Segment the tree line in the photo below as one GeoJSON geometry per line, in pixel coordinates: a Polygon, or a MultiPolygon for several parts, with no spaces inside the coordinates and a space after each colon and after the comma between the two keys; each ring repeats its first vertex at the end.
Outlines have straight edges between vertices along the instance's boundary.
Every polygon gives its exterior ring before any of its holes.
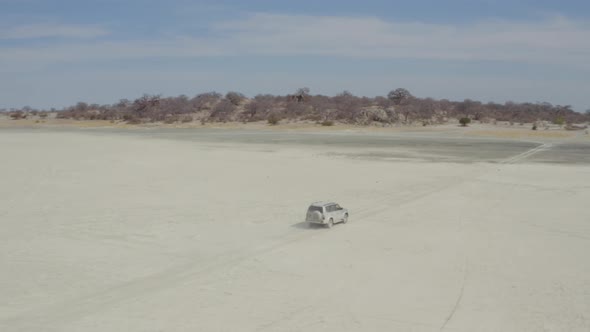
{"type": "MultiPolygon", "coordinates": [[[[529,123],[544,121],[560,124],[590,122],[590,110],[583,113],[574,112],[570,106],[554,105],[545,102],[527,103],[506,102],[502,104],[493,102],[485,103],[468,99],[461,101],[415,97],[406,89],[401,88],[393,90],[385,96],[370,97],[360,97],[345,91],[334,96],[312,95],[308,88],[302,88],[290,95],[280,95],[260,94],[250,99],[238,92],[229,92],[225,95],[215,92],[200,93],[192,97],[183,95],[175,97],[162,97],[158,95],[144,95],[134,100],[123,99],[116,103],[103,105],[80,102],[75,105],[56,111],[58,118],[82,120],[99,120],[122,121],[133,124],[156,122],[170,123],[199,121],[203,123],[212,122],[244,122],[267,121],[272,124],[292,120],[312,121],[326,125],[330,125],[336,122],[361,125],[380,124],[420,124],[425,125],[445,123],[452,119],[466,119],[487,123],[498,121],[505,121],[513,123],[529,123]]],[[[30,115],[46,116],[47,110],[36,110],[26,107],[22,109],[12,109],[9,113],[13,119],[25,118],[30,115]]]]}

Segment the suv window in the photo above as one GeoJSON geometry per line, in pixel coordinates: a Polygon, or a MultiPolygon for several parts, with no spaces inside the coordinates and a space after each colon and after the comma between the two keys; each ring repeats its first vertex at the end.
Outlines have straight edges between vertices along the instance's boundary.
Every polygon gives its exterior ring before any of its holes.
{"type": "Polygon", "coordinates": [[[308,210],[308,212],[312,212],[317,211],[321,213],[323,213],[322,207],[318,206],[310,206],[308,210]]]}
{"type": "Polygon", "coordinates": [[[336,205],[330,205],[326,207],[327,212],[334,212],[336,209],[336,205]]]}

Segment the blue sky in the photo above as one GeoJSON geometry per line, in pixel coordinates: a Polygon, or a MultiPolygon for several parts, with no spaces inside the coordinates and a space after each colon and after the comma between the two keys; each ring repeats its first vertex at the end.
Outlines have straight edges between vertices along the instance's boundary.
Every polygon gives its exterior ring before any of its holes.
{"type": "Polygon", "coordinates": [[[286,94],[306,85],[313,93],[334,94],[347,90],[358,95],[384,95],[394,88],[405,87],[418,96],[462,100],[467,98],[485,101],[546,101],[556,104],[571,104],[579,112],[590,108],[590,1],[501,0],[333,1],[274,1],[264,0],[242,1],[197,1],[33,0],[0,0],[0,108],[30,106],[44,108],[65,106],[81,101],[111,104],[122,98],[135,98],[144,93],[191,96],[201,92],[237,90],[251,96],[260,93],[286,94]]]}

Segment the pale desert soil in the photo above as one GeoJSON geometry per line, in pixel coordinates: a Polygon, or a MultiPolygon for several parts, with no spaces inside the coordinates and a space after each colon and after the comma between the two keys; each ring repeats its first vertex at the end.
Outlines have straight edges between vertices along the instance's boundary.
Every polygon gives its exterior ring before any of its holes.
{"type": "MultiPolygon", "coordinates": [[[[303,139],[292,144],[185,139],[139,134],[0,129],[0,331],[523,331],[590,331],[590,210],[590,168],[587,163],[570,162],[571,156],[558,162],[529,162],[542,155],[561,151],[553,136],[545,141],[509,144],[499,139],[492,159],[418,158],[422,150],[396,158],[369,158],[361,154],[375,146],[338,145],[326,138],[326,144],[309,144],[303,139]],[[302,222],[307,204],[313,201],[332,199],[351,210],[351,222],[330,229],[309,228],[302,222]]],[[[450,132],[448,137],[462,137],[467,150],[491,149],[466,135],[450,132]]],[[[586,137],[575,141],[585,147],[586,137]]]]}

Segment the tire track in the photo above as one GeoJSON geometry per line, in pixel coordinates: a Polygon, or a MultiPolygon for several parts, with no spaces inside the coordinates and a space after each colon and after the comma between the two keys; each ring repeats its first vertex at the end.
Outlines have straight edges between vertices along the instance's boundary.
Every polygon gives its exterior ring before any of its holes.
{"type": "Polygon", "coordinates": [[[111,288],[75,299],[68,300],[58,304],[30,311],[2,320],[0,326],[5,325],[14,331],[27,330],[38,330],[50,326],[54,327],[90,313],[95,313],[113,305],[137,300],[147,293],[151,294],[158,293],[188,282],[192,282],[221,269],[238,264],[243,261],[314,236],[318,236],[322,232],[297,232],[294,236],[284,237],[282,242],[277,242],[235,255],[231,253],[211,258],[213,262],[204,266],[201,261],[190,264],[181,265],[140,278],[123,283],[111,288]]]}
{"type": "Polygon", "coordinates": [[[466,258],[463,269],[463,279],[460,290],[454,305],[449,314],[442,325],[439,330],[441,331],[444,330],[447,325],[451,320],[455,314],[458,309],[463,297],[467,281],[468,271],[468,262],[466,258]]]}
{"type": "MultiPolygon", "coordinates": [[[[117,304],[136,301],[143,296],[160,292],[188,282],[192,282],[221,269],[238,264],[248,259],[268,253],[297,242],[312,238],[325,233],[321,232],[300,231],[302,232],[290,232],[272,243],[252,249],[226,254],[211,258],[212,263],[204,265],[202,261],[181,265],[140,278],[128,281],[108,289],[98,292],[62,302],[54,305],[25,312],[18,315],[2,319],[1,324],[15,331],[46,329],[49,325],[53,328],[83,316],[103,310],[117,304]]],[[[397,200],[393,203],[389,202],[397,193],[385,196],[380,202],[388,205],[376,209],[368,207],[355,214],[354,218],[363,219],[374,217],[394,207],[398,207],[428,196],[460,185],[475,179],[468,174],[464,174],[458,178],[447,179],[433,188],[397,200]]],[[[514,163],[551,146],[550,144],[544,144],[505,160],[502,164],[514,163]]],[[[465,284],[463,284],[459,297],[452,312],[447,318],[441,329],[451,320],[461,300],[465,284]]]]}
{"type": "MultiPolygon", "coordinates": [[[[25,312],[18,315],[2,319],[0,326],[4,324],[14,330],[34,330],[45,327],[63,324],[89,313],[95,313],[116,304],[133,302],[148,294],[158,293],[188,282],[194,282],[212,273],[252,258],[257,257],[297,242],[317,237],[325,233],[321,231],[303,230],[299,232],[289,232],[272,243],[251,249],[245,249],[209,258],[210,264],[204,265],[202,261],[181,265],[140,278],[128,281],[108,289],[98,292],[62,302],[54,305],[25,312]]],[[[366,208],[353,216],[359,219],[367,219],[387,211],[394,207],[398,207],[422,198],[437,192],[445,190],[470,180],[469,176],[463,175],[460,182],[454,179],[447,179],[433,188],[404,198],[377,209],[366,208]]],[[[380,202],[387,203],[398,193],[394,193],[385,196],[380,202]]]]}
{"type": "Polygon", "coordinates": [[[501,164],[513,164],[523,160],[533,155],[546,150],[550,149],[554,145],[550,143],[544,143],[534,148],[517,155],[506,159],[501,162],[501,164]]]}

